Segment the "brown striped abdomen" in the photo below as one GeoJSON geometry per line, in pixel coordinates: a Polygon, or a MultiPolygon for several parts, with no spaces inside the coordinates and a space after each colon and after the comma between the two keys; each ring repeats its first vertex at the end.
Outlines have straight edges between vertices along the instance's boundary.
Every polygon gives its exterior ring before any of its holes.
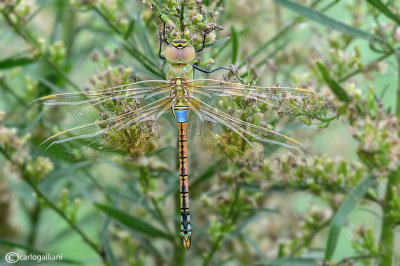
{"type": "Polygon", "coordinates": [[[189,195],[188,178],[187,155],[187,149],[186,122],[182,123],[178,123],[179,139],[178,138],[179,150],[179,158],[180,180],[180,192],[181,214],[181,241],[184,248],[189,249],[191,245],[191,231],[189,209],[189,195]]]}

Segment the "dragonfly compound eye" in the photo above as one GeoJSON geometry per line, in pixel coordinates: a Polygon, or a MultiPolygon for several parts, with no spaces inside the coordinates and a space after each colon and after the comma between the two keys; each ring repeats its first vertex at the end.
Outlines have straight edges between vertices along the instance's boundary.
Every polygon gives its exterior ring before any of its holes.
{"type": "Polygon", "coordinates": [[[193,47],[193,46],[188,44],[186,47],[180,47],[182,48],[177,47],[174,45],[170,45],[166,48],[165,53],[166,60],[171,63],[178,63],[187,64],[194,60],[195,58],[195,51],[193,47]]]}

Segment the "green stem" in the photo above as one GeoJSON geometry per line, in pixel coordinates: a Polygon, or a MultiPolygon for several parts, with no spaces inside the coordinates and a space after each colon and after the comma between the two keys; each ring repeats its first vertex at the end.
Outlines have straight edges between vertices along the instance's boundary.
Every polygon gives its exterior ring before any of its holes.
{"type": "MultiPolygon", "coordinates": [[[[180,238],[179,239],[179,241],[174,241],[174,251],[173,260],[172,258],[173,263],[172,264],[177,266],[181,266],[185,265],[185,254],[187,251],[182,247],[180,239],[181,224],[179,219],[175,226],[176,230],[176,239],[180,238]]],[[[180,195],[179,190],[178,191],[175,195],[175,213],[177,213],[181,218],[181,199],[180,195]]]]}
{"type": "Polygon", "coordinates": [[[169,227],[167,222],[157,201],[153,196],[150,196],[151,201],[156,211],[157,215],[160,220],[160,221],[164,227],[167,231],[168,235],[173,239],[174,236],[169,227]]]}
{"type": "MultiPolygon", "coordinates": [[[[175,195],[175,212],[178,218],[175,223],[176,232],[175,234],[177,240],[179,237],[179,241],[174,241],[174,252],[172,262],[173,260],[173,265],[181,266],[185,265],[185,256],[186,250],[181,246],[180,235],[180,228],[181,224],[180,220],[181,214],[180,195],[180,192],[178,189],[175,195]]],[[[179,162],[177,159],[176,164],[176,170],[179,171],[179,162]]],[[[189,190],[190,192],[190,188],[189,186],[189,190]]],[[[177,146],[178,148],[178,143],[177,146]]]]}
{"type": "MultiPolygon", "coordinates": [[[[15,30],[15,31],[18,35],[24,39],[35,49],[37,49],[38,45],[37,39],[31,36],[28,32],[24,31],[21,27],[13,22],[9,16],[10,13],[2,12],[2,14],[5,20],[10,27],[15,30]]],[[[68,83],[77,91],[80,91],[80,88],[68,78],[68,77],[60,68],[55,62],[48,58],[46,54],[42,54],[41,56],[44,62],[48,64],[50,66],[68,83]]]]}
{"type": "MultiPolygon", "coordinates": [[[[237,213],[236,208],[238,204],[238,202],[240,191],[240,185],[237,185],[234,194],[234,198],[227,215],[224,220],[229,223],[230,220],[234,224],[235,222],[237,217],[237,213]]],[[[224,236],[220,235],[216,240],[213,244],[213,245],[210,252],[204,261],[203,266],[209,265],[209,264],[215,253],[220,247],[220,243],[222,240],[224,236]]]]}
{"type": "Polygon", "coordinates": [[[379,57],[365,66],[363,69],[363,70],[358,69],[353,71],[339,79],[338,82],[342,83],[342,82],[346,81],[356,75],[362,72],[363,71],[369,71],[376,63],[381,61],[394,54],[392,53],[394,52],[389,52],[379,57]]]}
{"type": "Polygon", "coordinates": [[[139,51],[135,44],[132,43],[124,39],[123,32],[119,31],[118,27],[114,24],[104,12],[96,6],[93,6],[93,10],[101,17],[102,17],[105,22],[117,35],[121,37],[121,40],[124,47],[135,59],[146,67],[149,71],[158,76],[161,78],[165,78],[165,77],[164,73],[159,71],[157,62],[154,61],[149,59],[149,58],[139,51]]]}
{"type": "Polygon", "coordinates": [[[63,79],[73,87],[75,91],[80,92],[81,90],[78,85],[77,85],[71,80],[69,78],[61,69],[57,64],[48,58],[43,55],[43,60],[57,72],[63,79]]]}
{"type": "Polygon", "coordinates": [[[88,244],[101,258],[104,263],[106,263],[106,258],[104,252],[100,249],[98,245],[96,244],[91,240],[89,238],[81,229],[77,227],[77,225],[70,220],[55,204],[42,193],[39,189],[29,178],[25,178],[25,179],[29,185],[38,197],[42,200],[52,209],[65,221],[67,222],[69,226],[81,236],[84,242],[88,244]]]}
{"type": "Polygon", "coordinates": [[[292,250],[289,257],[295,257],[299,251],[300,251],[304,248],[305,248],[309,247],[312,243],[313,240],[318,233],[324,229],[331,223],[333,216],[332,217],[321,224],[305,239],[297,246],[292,250]]]}
{"type": "MultiPolygon", "coordinates": [[[[23,178],[32,189],[38,197],[42,200],[52,209],[64,220],[67,222],[70,227],[74,230],[82,237],[83,241],[87,243],[101,258],[104,264],[107,264],[105,253],[93,242],[92,242],[86,234],[78,228],[76,224],[69,219],[55,204],[43,194],[35,184],[28,178],[23,178]]],[[[12,161],[12,157],[0,146],[0,153],[2,153],[7,160],[11,162],[12,161]]]]}
{"type": "Polygon", "coordinates": [[[381,234],[379,244],[379,250],[381,257],[380,266],[388,266],[392,265],[393,261],[393,250],[394,246],[395,234],[394,234],[397,221],[392,218],[391,213],[393,210],[391,204],[393,197],[393,192],[392,188],[400,186],[400,167],[395,171],[391,172],[388,177],[388,181],[386,186],[385,201],[384,205],[382,207],[382,217],[381,234]]]}
{"type": "Polygon", "coordinates": [[[100,10],[96,5],[93,5],[93,9],[96,13],[102,17],[102,18],[110,28],[112,28],[117,34],[121,34],[121,33],[118,27],[113,24],[107,15],[100,10]]]}
{"type": "Polygon", "coordinates": [[[7,83],[6,83],[4,79],[0,78],[0,88],[1,86],[4,90],[5,91],[11,94],[18,102],[19,103],[23,106],[27,105],[26,104],[26,103],[19,95],[15,93],[15,91],[11,89],[7,83]]]}
{"type": "MultiPolygon", "coordinates": [[[[257,58],[257,55],[264,52],[266,48],[270,46],[271,44],[275,43],[284,37],[292,31],[294,30],[297,25],[303,22],[303,17],[301,16],[296,16],[288,25],[278,31],[274,36],[252,53],[249,55],[253,58],[257,58]]],[[[264,64],[265,64],[266,59],[270,58],[271,57],[287,45],[287,41],[284,44],[280,46],[276,46],[273,52],[268,55],[265,59],[260,61],[257,65],[259,67],[264,64]]],[[[322,0],[317,0],[310,4],[310,7],[315,8],[321,1],[322,0]]],[[[336,2],[335,3],[327,5],[327,6],[321,9],[321,11],[325,11],[331,8],[336,2]]],[[[247,61],[247,59],[246,59],[236,68],[239,69],[246,65],[247,61]]],[[[247,76],[249,71],[247,71],[240,76],[243,77],[247,76]]]]}
{"type": "Polygon", "coordinates": [[[37,47],[37,41],[24,31],[22,30],[23,29],[13,22],[9,15],[10,14],[12,13],[12,10],[11,10],[7,12],[3,11],[1,12],[4,18],[8,25],[12,27],[18,35],[19,35],[29,43],[33,44],[35,44],[31,46],[37,47]]]}
{"type": "Polygon", "coordinates": [[[376,258],[376,256],[370,255],[359,255],[355,256],[352,256],[343,258],[343,259],[338,262],[337,262],[336,266],[342,266],[340,265],[346,266],[344,265],[349,265],[349,261],[351,261],[351,260],[359,262],[360,261],[366,260],[366,262],[368,262],[372,259],[376,258]]]}
{"type": "Polygon", "coordinates": [[[396,56],[398,68],[398,73],[397,71],[398,79],[397,85],[396,108],[396,116],[400,125],[400,51],[396,56]]]}
{"type": "MultiPolygon", "coordinates": [[[[393,192],[392,188],[399,187],[400,185],[400,166],[389,174],[387,183],[386,188],[384,204],[382,206],[382,218],[381,233],[379,245],[379,251],[381,255],[380,266],[388,266],[392,265],[393,261],[393,252],[395,236],[394,232],[398,221],[395,220],[391,215],[392,212],[395,211],[391,205],[393,198],[393,192]]],[[[400,54],[396,54],[396,57],[398,65],[398,78],[397,85],[396,108],[396,116],[400,124],[400,54]]]]}
{"type": "Polygon", "coordinates": [[[12,161],[12,159],[10,155],[8,154],[4,148],[0,146],[0,153],[2,153],[5,158],[9,161],[12,161]]]}
{"type": "Polygon", "coordinates": [[[35,246],[35,243],[38,231],[40,217],[42,208],[41,208],[39,203],[37,202],[29,214],[30,216],[30,223],[31,225],[30,230],[27,241],[30,246],[35,246]]]}
{"type": "Polygon", "coordinates": [[[227,219],[225,220],[233,219],[231,220],[235,220],[236,217],[235,210],[236,209],[239,196],[240,191],[240,187],[241,186],[237,185],[234,194],[234,199],[230,209],[228,213],[227,219]]]}
{"type": "Polygon", "coordinates": [[[210,263],[213,256],[217,250],[220,242],[222,240],[223,236],[219,236],[215,242],[214,243],[212,247],[210,252],[204,261],[203,265],[206,266],[210,264],[208,263],[210,263]]]}
{"type": "Polygon", "coordinates": [[[181,5],[180,20],[180,26],[182,37],[184,34],[184,27],[185,29],[184,20],[184,13],[185,1],[182,1],[181,5]]]}

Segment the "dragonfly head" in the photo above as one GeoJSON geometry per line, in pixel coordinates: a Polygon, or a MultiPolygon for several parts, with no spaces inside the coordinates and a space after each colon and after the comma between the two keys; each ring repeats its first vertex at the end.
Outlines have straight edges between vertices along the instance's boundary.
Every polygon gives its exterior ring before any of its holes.
{"type": "Polygon", "coordinates": [[[178,38],[174,39],[170,45],[166,48],[165,53],[166,60],[171,63],[178,63],[187,64],[189,63],[195,59],[195,51],[192,45],[190,45],[186,39],[178,37],[178,38]]]}

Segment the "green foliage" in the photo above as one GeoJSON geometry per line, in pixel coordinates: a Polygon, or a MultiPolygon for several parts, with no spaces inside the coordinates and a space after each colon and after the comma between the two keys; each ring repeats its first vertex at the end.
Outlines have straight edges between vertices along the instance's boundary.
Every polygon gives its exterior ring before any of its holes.
{"type": "MultiPolygon", "coordinates": [[[[399,2],[378,0],[358,1],[287,1],[162,0],[124,1],[117,0],[31,1],[0,1],[0,89],[1,93],[0,134],[0,245],[5,253],[12,250],[28,254],[65,253],[64,263],[77,264],[96,259],[94,265],[224,265],[359,265],[395,265],[400,259],[397,228],[400,223],[400,143],[399,132],[400,110],[400,57],[399,2]],[[291,157],[276,166],[261,162],[256,168],[202,157],[189,147],[192,160],[190,182],[193,235],[193,248],[188,252],[183,250],[178,239],[179,225],[178,173],[175,147],[159,151],[149,158],[135,158],[155,149],[153,124],[135,125],[112,136],[112,144],[136,155],[134,160],[104,164],[88,162],[69,165],[65,154],[47,154],[49,158],[35,157],[34,150],[47,135],[60,130],[51,121],[39,122],[40,115],[32,120],[24,119],[25,105],[35,99],[54,93],[104,89],[140,80],[165,79],[164,62],[158,58],[159,36],[165,34],[170,41],[180,35],[188,39],[196,48],[201,48],[204,33],[208,33],[204,50],[194,62],[202,67],[235,65],[228,74],[220,77],[250,84],[274,85],[278,82],[300,88],[313,88],[318,94],[305,100],[280,102],[299,122],[286,125],[280,116],[270,116],[266,105],[239,97],[217,101],[220,108],[246,121],[295,133],[301,142],[312,142],[314,157],[294,166],[291,157]],[[353,229],[353,239],[347,239],[345,228],[353,229]],[[166,22],[165,32],[160,17],[166,22]]],[[[226,130],[214,139],[233,160],[249,148],[235,132],[226,130]]],[[[104,103],[115,116],[138,107],[134,100],[104,103]]],[[[57,124],[72,122],[63,116],[57,124]]],[[[255,160],[254,154],[249,153],[247,159],[255,160]]]]}
{"type": "Polygon", "coordinates": [[[12,58],[6,58],[0,62],[0,69],[11,68],[26,65],[30,64],[36,61],[30,58],[16,58],[18,59],[12,58]]]}
{"type": "Polygon", "coordinates": [[[142,233],[149,236],[153,238],[164,238],[171,239],[172,237],[152,226],[146,222],[140,219],[130,215],[126,215],[126,214],[120,211],[109,206],[104,205],[100,204],[96,204],[96,207],[111,217],[114,218],[121,223],[129,228],[142,233]]]}
{"type": "Polygon", "coordinates": [[[311,20],[313,20],[321,24],[329,27],[333,29],[344,33],[351,36],[359,38],[364,38],[370,41],[380,41],[382,40],[373,35],[356,28],[348,25],[323,14],[323,13],[319,12],[315,10],[293,2],[286,0],[274,0],[276,3],[286,7],[294,11],[299,14],[304,16],[311,20]]]}
{"type": "Polygon", "coordinates": [[[342,101],[347,103],[348,101],[349,103],[349,98],[345,90],[336,82],[331,78],[327,70],[321,63],[317,63],[317,65],[324,79],[324,80],[328,85],[337,98],[342,101]]]}
{"type": "MultiPolygon", "coordinates": [[[[332,220],[328,237],[327,243],[327,247],[325,253],[325,260],[331,260],[334,252],[337,245],[337,241],[340,234],[340,230],[343,226],[347,218],[350,213],[354,208],[364,197],[368,190],[375,182],[373,175],[369,176],[358,184],[349,195],[340,207],[332,220]]],[[[379,255],[375,253],[370,255],[376,256],[379,255]]]]}
{"type": "Polygon", "coordinates": [[[237,33],[234,27],[231,27],[231,31],[232,45],[232,59],[231,63],[234,65],[235,65],[238,53],[238,40],[237,33]]]}

